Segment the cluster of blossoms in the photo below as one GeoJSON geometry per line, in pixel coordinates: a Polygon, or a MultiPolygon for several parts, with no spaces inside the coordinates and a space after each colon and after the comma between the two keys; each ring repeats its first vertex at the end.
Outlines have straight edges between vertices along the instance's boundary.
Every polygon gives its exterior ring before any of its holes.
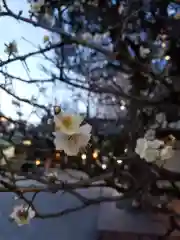
{"type": "Polygon", "coordinates": [[[169,140],[167,141],[159,140],[155,138],[155,129],[160,128],[166,128],[168,125],[167,118],[166,120],[166,115],[162,112],[159,113],[155,115],[155,123],[149,127],[152,127],[145,133],[144,138],[137,139],[137,143],[135,151],[140,157],[144,159],[148,162],[155,162],[159,160],[165,161],[165,160],[169,159],[173,156],[174,152],[173,147],[175,139],[172,135],[169,136],[169,140]]]}
{"type": "Polygon", "coordinates": [[[107,50],[113,51],[113,45],[111,41],[110,32],[106,32],[101,34],[102,33],[98,33],[94,34],[94,35],[89,32],[84,32],[81,37],[85,40],[88,41],[96,43],[99,45],[103,45],[107,50]]]}
{"type": "MultiPolygon", "coordinates": [[[[83,119],[84,118],[78,115],[72,115],[61,112],[61,113],[56,114],[54,118],[55,126],[55,133],[54,131],[55,138],[54,142],[57,150],[63,150],[66,154],[70,156],[74,156],[77,155],[82,148],[86,147],[91,137],[91,129],[92,127],[88,124],[86,124],[82,125],[83,119]]],[[[20,205],[15,207],[10,217],[13,220],[19,225],[17,226],[21,226],[25,224],[29,224],[30,220],[35,217],[35,211],[29,206],[20,205]]],[[[49,173],[46,175],[49,179],[54,180],[58,178],[58,177],[57,173],[49,173]]]]}
{"type": "Polygon", "coordinates": [[[78,115],[72,115],[64,113],[63,114],[62,112],[54,116],[55,128],[55,138],[54,142],[56,147],[56,150],[62,150],[69,156],[76,156],[79,152],[82,149],[87,146],[91,136],[91,131],[92,127],[88,124],[86,124],[82,125],[83,119],[84,118],[78,115]]]}
{"type": "Polygon", "coordinates": [[[136,146],[135,151],[140,157],[140,158],[144,159],[148,162],[155,162],[159,160],[166,161],[164,160],[170,159],[173,155],[174,152],[173,147],[173,143],[175,139],[173,136],[169,136],[171,137],[171,140],[167,142],[161,140],[155,139],[153,139],[153,136],[152,131],[154,130],[151,130],[145,134],[144,138],[141,138],[137,139],[137,143],[136,146]],[[151,138],[150,136],[151,134],[151,138]]]}
{"type": "Polygon", "coordinates": [[[53,12],[51,8],[51,1],[39,0],[28,0],[28,2],[30,5],[30,11],[29,11],[32,16],[35,16],[38,21],[40,20],[41,19],[45,23],[50,26],[53,26],[55,22],[55,20],[53,12]],[[40,17],[40,19],[38,18],[40,17]]]}
{"type": "MultiPolygon", "coordinates": [[[[79,115],[75,115],[69,114],[62,112],[54,115],[55,131],[54,133],[55,137],[54,141],[56,150],[62,150],[69,156],[76,156],[82,148],[85,148],[88,144],[91,137],[91,133],[92,127],[88,124],[83,124],[83,117],[79,115]]],[[[155,139],[155,130],[151,129],[145,133],[144,138],[138,138],[136,147],[135,151],[140,157],[140,158],[144,159],[148,162],[155,162],[159,160],[166,160],[172,157],[173,153],[173,145],[174,139],[171,135],[171,140],[167,142],[161,140],[155,139]]],[[[24,225],[29,223],[31,219],[35,217],[35,211],[29,206],[20,205],[15,207],[13,212],[10,217],[20,226],[24,225]]],[[[55,181],[58,177],[57,173],[50,173],[46,176],[55,181]]]]}

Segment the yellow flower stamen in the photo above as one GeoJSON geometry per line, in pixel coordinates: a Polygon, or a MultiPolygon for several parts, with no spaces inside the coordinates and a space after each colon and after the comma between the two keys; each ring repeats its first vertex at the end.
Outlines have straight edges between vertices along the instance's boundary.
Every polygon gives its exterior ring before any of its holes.
{"type": "Polygon", "coordinates": [[[44,43],[48,42],[49,40],[49,36],[45,35],[43,38],[44,43]]]}
{"type": "Polygon", "coordinates": [[[65,116],[64,118],[63,116],[62,123],[64,126],[65,127],[68,129],[72,126],[72,117],[70,116],[65,116]]]}
{"type": "Polygon", "coordinates": [[[26,224],[28,223],[28,212],[24,210],[20,210],[17,212],[17,216],[18,216],[21,223],[26,224]]]}

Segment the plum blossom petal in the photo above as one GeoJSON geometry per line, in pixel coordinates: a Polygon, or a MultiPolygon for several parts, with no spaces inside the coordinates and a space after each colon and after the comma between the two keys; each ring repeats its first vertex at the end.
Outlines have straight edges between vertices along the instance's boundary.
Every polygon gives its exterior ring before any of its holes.
{"type": "Polygon", "coordinates": [[[147,149],[147,140],[143,138],[139,138],[137,141],[137,142],[136,146],[135,151],[140,157],[140,158],[144,158],[146,149],[147,149]]]}
{"type": "Polygon", "coordinates": [[[173,148],[171,147],[173,146],[166,146],[161,150],[160,154],[160,158],[163,160],[166,160],[171,158],[173,156],[174,152],[173,148]]]}
{"type": "Polygon", "coordinates": [[[80,149],[81,149],[87,145],[91,137],[90,131],[91,133],[91,126],[88,124],[86,124],[82,126],[79,129],[78,133],[70,135],[65,134],[60,132],[56,132],[55,134],[55,138],[54,142],[56,147],[56,150],[64,150],[65,153],[70,156],[75,156],[79,153],[80,149]]]}
{"type": "Polygon", "coordinates": [[[54,143],[56,147],[56,150],[61,150],[59,151],[64,150],[66,144],[66,140],[68,137],[68,136],[60,132],[55,132],[54,135],[55,136],[54,143]]]}
{"type": "Polygon", "coordinates": [[[153,162],[157,160],[158,159],[160,152],[159,154],[159,150],[151,148],[147,148],[144,155],[144,159],[148,162],[153,162]]]}
{"type": "Polygon", "coordinates": [[[157,149],[164,145],[164,142],[157,139],[156,139],[152,141],[148,141],[147,143],[148,147],[149,148],[157,149]]]}
{"type": "Polygon", "coordinates": [[[92,130],[92,126],[88,124],[84,124],[84,125],[80,127],[80,133],[86,135],[90,134],[91,130],[92,130]]]}

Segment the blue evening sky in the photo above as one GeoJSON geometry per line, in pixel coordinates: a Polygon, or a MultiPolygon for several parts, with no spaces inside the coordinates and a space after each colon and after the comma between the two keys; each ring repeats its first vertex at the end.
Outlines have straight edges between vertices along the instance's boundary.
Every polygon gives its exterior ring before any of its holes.
{"type": "MultiPolygon", "coordinates": [[[[0,20],[1,37],[0,38],[0,55],[3,60],[7,59],[7,55],[4,53],[4,44],[9,42],[13,40],[17,41],[18,45],[19,54],[22,55],[32,51],[36,51],[36,47],[31,44],[33,44],[37,46],[41,44],[41,48],[44,45],[43,40],[43,35],[51,35],[47,31],[40,28],[36,28],[27,23],[18,22],[14,19],[7,17],[1,17],[0,20]],[[27,39],[29,42],[25,41],[23,38],[27,39]]],[[[30,99],[32,95],[38,98],[38,103],[44,104],[53,103],[55,102],[55,98],[57,98],[59,104],[64,100],[63,97],[66,96],[65,101],[71,101],[70,96],[67,91],[62,89],[63,87],[52,86],[52,84],[47,84],[43,86],[48,87],[45,97],[42,93],[39,93],[38,88],[35,84],[32,85],[23,83],[13,79],[13,88],[16,94],[17,95],[22,98],[30,99]],[[66,93],[66,95],[63,94],[66,93]]],[[[51,69],[50,63],[44,61],[41,55],[35,57],[29,58],[27,62],[30,70],[30,74],[32,79],[40,79],[47,78],[44,73],[40,70],[40,64],[44,64],[46,67],[51,69]]],[[[15,112],[16,108],[12,104],[12,98],[4,92],[5,91],[0,90],[0,103],[1,109],[6,115],[11,116],[16,116],[15,112]]],[[[21,62],[17,61],[8,65],[8,72],[11,74],[29,80],[26,71],[25,71],[21,62]]],[[[26,0],[7,0],[9,7],[14,11],[23,10],[23,15],[28,16],[28,12],[29,8],[28,4],[26,0]]],[[[23,104],[23,113],[26,119],[28,118],[30,122],[31,121],[35,122],[39,119],[33,114],[30,113],[34,109],[27,104],[23,104]]],[[[4,77],[0,74],[0,84],[4,83],[4,77]]],[[[51,53],[52,57],[54,55],[51,53]]]]}

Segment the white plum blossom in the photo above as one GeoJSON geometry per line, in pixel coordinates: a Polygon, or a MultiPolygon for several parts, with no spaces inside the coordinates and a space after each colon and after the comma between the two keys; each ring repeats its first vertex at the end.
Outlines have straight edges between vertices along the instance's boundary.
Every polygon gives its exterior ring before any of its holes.
{"type": "Polygon", "coordinates": [[[76,156],[82,148],[86,147],[90,139],[91,135],[91,128],[92,128],[89,124],[85,124],[85,125],[79,127],[79,129],[76,129],[77,131],[70,135],[68,134],[66,134],[60,131],[56,131],[55,134],[55,138],[54,142],[56,147],[56,150],[64,150],[65,153],[69,156],[76,156]]]}
{"type": "Polygon", "coordinates": [[[104,33],[103,34],[103,38],[107,38],[110,37],[110,32],[108,31],[104,33]]]}
{"type": "Polygon", "coordinates": [[[156,127],[160,127],[161,125],[162,128],[166,128],[168,124],[166,119],[166,115],[162,112],[161,112],[157,114],[156,115],[155,119],[156,123],[154,123],[158,126],[156,127]]]}
{"type": "Polygon", "coordinates": [[[58,173],[54,171],[52,172],[47,172],[45,173],[45,177],[49,178],[53,178],[58,179],[58,173]]]}
{"type": "Polygon", "coordinates": [[[92,34],[88,33],[90,32],[86,32],[84,33],[83,33],[81,37],[82,37],[83,40],[88,40],[86,41],[92,40],[92,34]]]}
{"type": "Polygon", "coordinates": [[[177,129],[180,129],[180,120],[176,121],[178,122],[172,122],[167,125],[171,128],[177,129]]]}
{"type": "Polygon", "coordinates": [[[152,141],[147,141],[148,145],[149,148],[158,149],[164,145],[164,141],[163,141],[156,139],[152,141]]]}
{"type": "Polygon", "coordinates": [[[172,157],[174,153],[174,151],[172,147],[173,146],[165,146],[162,150],[161,148],[160,155],[160,159],[165,160],[166,160],[172,157]]]}
{"type": "Polygon", "coordinates": [[[83,40],[94,42],[99,45],[103,45],[103,47],[104,47],[110,51],[113,51],[113,44],[111,42],[110,32],[108,30],[107,32],[101,33],[97,33],[93,35],[91,33],[87,32],[82,33],[81,36],[83,40]]]}
{"type": "Polygon", "coordinates": [[[147,140],[145,138],[141,138],[137,140],[137,142],[136,146],[135,151],[140,157],[140,158],[144,158],[145,153],[144,155],[146,148],[147,150],[147,140]]]}
{"type": "Polygon", "coordinates": [[[74,156],[78,154],[81,149],[85,147],[88,143],[90,139],[91,135],[91,131],[92,127],[88,124],[81,125],[82,121],[83,121],[83,117],[79,115],[71,115],[62,112],[54,116],[55,128],[55,138],[54,142],[56,147],[56,150],[64,150],[65,153],[70,156],[74,156]]]}
{"type": "MultiPolygon", "coordinates": [[[[30,0],[28,1],[30,4],[30,12],[34,14],[32,15],[39,16],[37,15],[41,12],[41,8],[44,6],[46,7],[46,1],[44,0],[30,0]]],[[[43,20],[45,24],[47,24],[49,26],[53,26],[55,22],[55,19],[53,15],[54,14],[50,14],[52,13],[48,11],[48,6],[46,9],[45,7],[45,13],[41,16],[41,20],[43,20]]]]}
{"type": "Polygon", "coordinates": [[[15,156],[15,147],[13,146],[11,146],[3,150],[3,154],[7,157],[5,158],[11,158],[15,156]]]}
{"type": "Polygon", "coordinates": [[[46,12],[43,17],[43,19],[48,26],[53,26],[55,22],[55,20],[54,16],[47,12],[46,12]]]}
{"type": "Polygon", "coordinates": [[[156,117],[156,121],[159,123],[164,123],[162,122],[166,121],[166,117],[164,113],[161,112],[157,114],[156,117]]]}
{"type": "Polygon", "coordinates": [[[177,127],[177,123],[176,122],[172,122],[167,125],[171,128],[176,128],[177,127]]]}
{"type": "Polygon", "coordinates": [[[28,2],[30,3],[31,11],[34,13],[38,13],[43,5],[45,4],[45,0],[29,0],[28,2]]]}
{"type": "Polygon", "coordinates": [[[103,35],[102,35],[98,33],[96,33],[93,38],[93,42],[94,41],[99,44],[101,43],[103,39],[103,35]]]}
{"type": "Polygon", "coordinates": [[[118,6],[118,11],[119,15],[122,15],[124,13],[125,7],[125,2],[121,2],[119,8],[118,6]]]}
{"type": "Polygon", "coordinates": [[[11,219],[15,221],[18,225],[19,226],[21,226],[25,224],[29,224],[31,219],[35,217],[35,211],[33,211],[31,207],[26,206],[22,205],[21,205],[14,207],[12,214],[10,216],[11,219]]]}
{"type": "Polygon", "coordinates": [[[7,45],[6,46],[5,50],[4,51],[5,53],[9,55],[15,54],[19,53],[18,52],[17,44],[15,40],[14,40],[7,45]]]}
{"type": "Polygon", "coordinates": [[[173,150],[172,146],[166,146],[164,142],[165,141],[157,140],[159,139],[151,140],[152,141],[145,139],[147,138],[141,138],[137,140],[137,144],[135,150],[135,151],[140,157],[140,158],[144,159],[148,162],[153,162],[159,160],[166,160],[172,157],[174,151],[173,150]]]}
{"type": "Polygon", "coordinates": [[[12,146],[9,147],[3,150],[3,152],[4,156],[0,159],[0,165],[6,165],[7,164],[7,160],[14,157],[15,155],[15,148],[12,146]]]}

